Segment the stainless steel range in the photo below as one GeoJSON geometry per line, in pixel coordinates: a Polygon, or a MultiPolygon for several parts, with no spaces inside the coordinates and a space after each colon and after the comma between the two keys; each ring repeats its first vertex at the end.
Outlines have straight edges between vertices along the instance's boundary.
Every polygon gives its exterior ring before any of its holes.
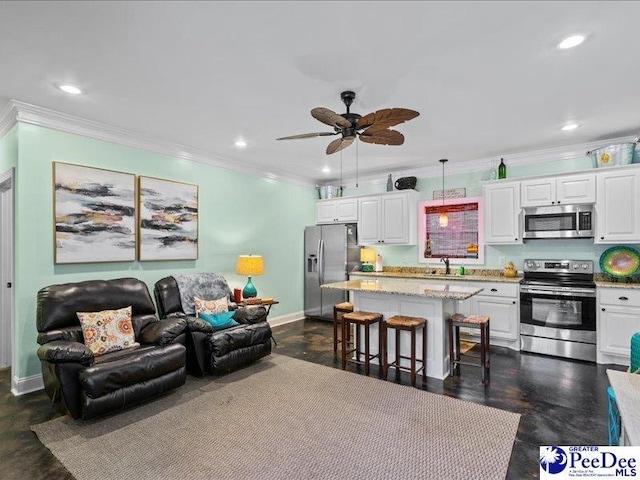
{"type": "Polygon", "coordinates": [[[596,362],[596,288],[593,276],[593,262],[580,260],[539,260],[529,259],[524,261],[524,276],[520,288],[520,300],[521,350],[538,353],[596,362]]]}

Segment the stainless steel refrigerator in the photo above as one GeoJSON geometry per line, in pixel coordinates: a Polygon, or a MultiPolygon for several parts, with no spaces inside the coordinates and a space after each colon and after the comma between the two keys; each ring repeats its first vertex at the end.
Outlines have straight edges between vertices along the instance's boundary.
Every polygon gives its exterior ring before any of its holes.
{"type": "Polygon", "coordinates": [[[323,225],[306,227],[304,236],[305,246],[304,250],[305,260],[305,293],[304,304],[305,316],[331,320],[333,316],[333,305],[348,300],[348,292],[337,290],[321,289],[319,285],[348,280],[348,274],[356,269],[359,265],[359,248],[357,244],[357,234],[356,224],[340,224],[336,225],[323,225]]]}

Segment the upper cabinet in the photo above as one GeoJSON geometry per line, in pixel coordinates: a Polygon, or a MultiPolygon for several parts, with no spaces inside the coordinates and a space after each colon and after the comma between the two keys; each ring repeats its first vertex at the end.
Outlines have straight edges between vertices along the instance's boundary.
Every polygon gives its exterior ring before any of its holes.
{"type": "Polygon", "coordinates": [[[596,199],[596,183],[595,174],[582,174],[576,175],[564,176],[556,178],[543,178],[521,181],[521,207],[527,207],[546,206],[550,205],[563,204],[595,203],[596,199]]]}
{"type": "Polygon", "coordinates": [[[417,241],[416,229],[417,205],[417,191],[404,191],[358,198],[358,244],[363,245],[380,244],[415,245],[417,241]]]}
{"type": "Polygon", "coordinates": [[[522,239],[520,233],[520,182],[512,182],[508,183],[496,183],[483,186],[484,210],[484,244],[522,244],[522,239]]]}
{"type": "Polygon", "coordinates": [[[640,172],[636,169],[617,170],[598,172],[597,179],[596,230],[595,243],[610,243],[631,242],[636,243],[640,242],[640,172]]]}
{"type": "Polygon", "coordinates": [[[316,224],[322,224],[341,223],[356,222],[358,219],[358,198],[339,198],[341,199],[319,200],[316,203],[316,224]]]}

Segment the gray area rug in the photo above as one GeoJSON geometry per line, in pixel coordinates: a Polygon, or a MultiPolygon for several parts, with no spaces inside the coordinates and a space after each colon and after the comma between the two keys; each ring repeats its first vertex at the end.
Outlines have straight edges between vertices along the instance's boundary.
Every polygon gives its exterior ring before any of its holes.
{"type": "Polygon", "coordinates": [[[279,355],[273,355],[245,369],[220,378],[189,379],[185,386],[148,404],[103,419],[83,422],[64,417],[31,427],[41,441],[78,480],[241,479],[505,479],[520,415],[279,355]]]}

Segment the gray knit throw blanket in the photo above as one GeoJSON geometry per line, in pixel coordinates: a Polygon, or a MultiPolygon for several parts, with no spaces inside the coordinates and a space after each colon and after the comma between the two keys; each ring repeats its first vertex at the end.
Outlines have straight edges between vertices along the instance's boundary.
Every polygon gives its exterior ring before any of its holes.
{"type": "Polygon", "coordinates": [[[215,273],[197,273],[195,274],[177,274],[173,276],[178,286],[183,310],[186,315],[195,315],[194,296],[206,300],[214,300],[226,297],[229,302],[231,291],[226,280],[222,275],[215,273]]]}

